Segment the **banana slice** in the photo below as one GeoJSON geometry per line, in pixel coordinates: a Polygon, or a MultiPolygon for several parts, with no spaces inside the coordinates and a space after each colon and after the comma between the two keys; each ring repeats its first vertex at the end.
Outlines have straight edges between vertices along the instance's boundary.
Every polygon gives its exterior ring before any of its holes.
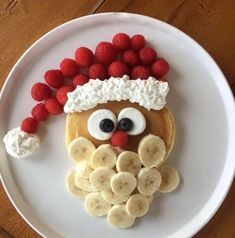
{"type": "Polygon", "coordinates": [[[116,194],[120,195],[124,195],[124,196],[129,194],[135,189],[137,181],[134,175],[128,172],[120,172],[116,174],[111,178],[111,185],[112,191],[116,194]]]}
{"type": "Polygon", "coordinates": [[[108,213],[107,218],[108,223],[114,227],[119,228],[127,228],[133,225],[135,220],[135,217],[129,216],[126,210],[126,206],[123,204],[121,205],[115,205],[110,209],[108,213]]]}
{"type": "Polygon", "coordinates": [[[155,169],[145,168],[141,168],[137,176],[137,187],[139,192],[144,195],[149,196],[156,192],[159,188],[161,183],[161,175],[158,171],[158,170],[154,168],[155,169]]]}
{"type": "Polygon", "coordinates": [[[90,192],[93,192],[98,190],[91,184],[91,183],[89,178],[80,177],[76,172],[74,179],[75,177],[75,182],[76,186],[83,190],[90,192]]]}
{"type": "Polygon", "coordinates": [[[104,145],[100,145],[93,153],[91,157],[91,165],[93,169],[95,169],[99,167],[107,167],[112,168],[115,166],[116,162],[116,158],[117,156],[115,151],[112,147],[111,145],[107,144],[102,144],[104,145]]]}
{"type": "Polygon", "coordinates": [[[66,187],[68,191],[70,194],[83,200],[83,199],[90,193],[77,187],[75,183],[75,177],[74,177],[76,173],[74,169],[70,171],[67,176],[66,181],[66,187]]]}
{"type": "Polygon", "coordinates": [[[100,217],[103,216],[107,214],[111,207],[111,205],[104,200],[100,192],[93,192],[89,194],[88,194],[85,199],[84,202],[84,207],[87,213],[91,215],[96,217],[100,217]]]}
{"type": "Polygon", "coordinates": [[[76,162],[79,162],[85,159],[89,159],[92,154],[92,153],[95,149],[95,145],[90,141],[84,137],[80,137],[76,138],[70,143],[68,147],[68,151],[70,158],[76,162]]]}
{"type": "Polygon", "coordinates": [[[99,167],[92,172],[89,177],[90,179],[91,184],[98,190],[105,191],[105,190],[109,190],[111,187],[110,188],[110,183],[112,176],[113,176],[117,173],[112,169],[107,167],[99,167]]]}
{"type": "Polygon", "coordinates": [[[76,174],[77,172],[78,176],[85,178],[89,178],[90,173],[94,170],[93,169],[90,165],[90,162],[88,160],[84,160],[82,161],[77,164],[75,170],[76,168],[76,174]]]}
{"type": "Polygon", "coordinates": [[[129,198],[129,194],[127,195],[118,195],[114,193],[110,188],[109,190],[103,191],[101,191],[101,194],[105,201],[111,204],[115,204],[113,205],[119,204],[124,202],[129,198]]]}
{"type": "Polygon", "coordinates": [[[145,196],[141,194],[134,194],[130,196],[131,197],[127,200],[126,207],[127,213],[131,216],[135,217],[139,217],[143,216],[148,212],[149,208],[149,199],[145,196]]]}
{"type": "Polygon", "coordinates": [[[129,172],[133,174],[133,175],[137,175],[139,171],[142,166],[141,162],[137,153],[129,151],[124,151],[118,156],[116,166],[117,171],[122,172],[129,172]]]}
{"type": "Polygon", "coordinates": [[[162,181],[160,186],[159,191],[163,193],[168,193],[174,190],[179,185],[180,179],[178,171],[172,167],[165,165],[163,165],[158,168],[158,169],[162,177],[162,181]]]}
{"type": "Polygon", "coordinates": [[[164,159],[164,158],[166,154],[166,150],[164,141],[158,136],[157,136],[150,134],[142,138],[138,146],[138,154],[143,165],[146,167],[150,168],[158,166],[164,159]]]}

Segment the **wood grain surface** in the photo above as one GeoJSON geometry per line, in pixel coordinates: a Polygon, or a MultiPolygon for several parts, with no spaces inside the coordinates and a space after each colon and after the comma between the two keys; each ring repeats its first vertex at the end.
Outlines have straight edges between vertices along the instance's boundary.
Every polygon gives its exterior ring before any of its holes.
{"type": "MultiPolygon", "coordinates": [[[[232,89],[235,94],[235,69],[234,65],[235,51],[235,0],[229,0],[144,0],[66,0],[0,0],[0,88],[1,88],[9,72],[17,60],[30,45],[47,32],[57,26],[69,20],[89,14],[108,12],[129,12],[141,14],[156,18],[175,26],[183,31],[199,42],[212,56],[221,68],[225,75],[232,89]]],[[[235,238],[235,182],[234,182],[225,200],[219,210],[209,222],[194,238],[235,238]]],[[[35,238],[40,237],[19,215],[7,197],[2,185],[0,185],[0,238],[4,237],[25,238],[35,238]]]]}

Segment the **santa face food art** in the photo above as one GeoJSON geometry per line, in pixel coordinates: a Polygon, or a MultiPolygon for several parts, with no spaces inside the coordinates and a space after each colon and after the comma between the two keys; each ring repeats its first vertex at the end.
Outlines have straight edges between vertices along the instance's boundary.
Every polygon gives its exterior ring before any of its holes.
{"type": "Polygon", "coordinates": [[[66,145],[69,157],[75,164],[66,178],[66,184],[68,191],[72,196],[84,200],[84,207],[87,213],[92,216],[99,217],[107,215],[107,222],[115,228],[127,228],[133,225],[136,218],[144,216],[148,211],[156,192],[167,193],[172,191],[179,185],[179,173],[173,168],[164,164],[173,147],[175,138],[175,127],[173,115],[166,105],[166,97],[169,91],[168,82],[163,78],[169,70],[169,65],[164,59],[158,58],[155,50],[145,46],[145,39],[141,34],[134,35],[131,39],[126,33],[118,33],[113,37],[112,42],[101,42],[97,45],[94,56],[92,51],[85,47],[78,48],[75,53],[75,60],[66,58],[60,63],[60,70],[48,70],[44,76],[46,83],[37,83],[32,87],[31,94],[33,99],[40,102],[31,111],[32,117],[27,117],[22,121],[21,126],[11,130],[5,135],[4,140],[6,150],[12,157],[21,159],[35,153],[40,144],[40,138],[35,133],[38,127],[38,122],[45,121],[49,114],[57,115],[63,112],[67,113],[66,124],[66,145]],[[65,77],[73,78],[73,85],[64,85],[65,77]],[[88,75],[81,73],[80,69],[87,71],[88,75]]]}
{"type": "Polygon", "coordinates": [[[111,78],[103,81],[91,80],[85,85],[78,87],[72,92],[68,94],[68,100],[64,108],[67,113],[66,126],[66,141],[69,157],[76,163],[76,167],[70,172],[67,178],[67,187],[70,193],[84,200],[84,206],[87,213],[96,217],[107,215],[107,220],[113,227],[126,228],[132,225],[137,217],[141,217],[148,212],[150,203],[156,191],[167,192],[173,191],[179,183],[179,174],[174,168],[162,165],[166,160],[174,144],[175,128],[173,116],[169,109],[165,107],[168,90],[168,82],[161,82],[151,77],[145,80],[130,80],[127,75],[121,78],[111,78]],[[85,98],[87,99],[86,103],[81,103],[85,98]],[[110,89],[107,93],[107,84],[110,89]]]}

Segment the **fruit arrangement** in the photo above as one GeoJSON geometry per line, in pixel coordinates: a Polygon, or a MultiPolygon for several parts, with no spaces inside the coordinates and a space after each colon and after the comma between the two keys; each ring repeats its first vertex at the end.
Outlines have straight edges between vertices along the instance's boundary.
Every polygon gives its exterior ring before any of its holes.
{"type": "Polygon", "coordinates": [[[58,115],[63,113],[63,107],[67,100],[67,93],[72,91],[78,86],[84,85],[91,79],[98,79],[103,80],[109,77],[121,77],[124,75],[129,75],[133,79],[147,79],[150,75],[162,81],[167,81],[164,77],[169,72],[169,64],[162,58],[158,58],[156,50],[146,46],[146,41],[143,35],[137,34],[131,37],[124,33],[118,33],[113,37],[112,42],[100,42],[97,46],[94,53],[88,47],[79,47],[75,52],[74,59],[68,58],[63,59],[60,64],[60,69],[51,69],[45,72],[44,77],[45,82],[38,82],[34,84],[31,90],[31,95],[33,100],[40,102],[34,106],[31,112],[31,116],[24,119],[21,124],[21,130],[27,133],[35,133],[38,128],[38,124],[43,121],[47,120],[49,115],[58,115]]]}
{"type": "Polygon", "coordinates": [[[142,138],[138,147],[138,153],[131,151],[119,151],[109,144],[102,144],[97,149],[92,142],[82,136],[75,139],[69,144],[68,151],[69,157],[76,162],[76,166],[68,174],[66,183],[68,191],[74,196],[84,200],[84,207],[87,213],[92,216],[99,217],[106,215],[108,223],[117,228],[127,228],[133,225],[136,218],[144,216],[148,212],[150,204],[153,199],[154,195],[157,191],[164,193],[172,192],[179,185],[179,173],[173,168],[162,164],[166,155],[165,145],[163,140],[159,137],[150,134],[142,138]]]}
{"type": "Polygon", "coordinates": [[[164,164],[173,147],[175,135],[175,128],[174,119],[170,109],[166,107],[166,97],[169,91],[168,83],[165,77],[169,70],[169,65],[165,59],[159,58],[156,50],[146,45],[145,37],[139,34],[130,37],[124,33],[118,33],[113,37],[112,42],[99,42],[93,53],[88,47],[80,47],[75,51],[74,59],[68,58],[63,59],[60,64],[60,69],[51,69],[44,73],[44,82],[36,82],[31,89],[31,97],[38,102],[31,110],[32,117],[28,117],[23,120],[20,127],[11,130],[5,135],[4,140],[7,152],[15,158],[23,158],[32,154],[39,148],[40,142],[39,136],[35,134],[39,123],[46,121],[49,115],[58,115],[63,112],[67,112],[66,123],[66,141],[69,157],[75,162],[75,166],[69,173],[66,180],[67,190],[74,196],[83,200],[86,213],[96,217],[107,216],[108,223],[117,228],[127,228],[133,225],[135,219],[144,216],[147,212],[156,192],[168,193],[174,190],[179,184],[179,173],[173,168],[164,164]]]}

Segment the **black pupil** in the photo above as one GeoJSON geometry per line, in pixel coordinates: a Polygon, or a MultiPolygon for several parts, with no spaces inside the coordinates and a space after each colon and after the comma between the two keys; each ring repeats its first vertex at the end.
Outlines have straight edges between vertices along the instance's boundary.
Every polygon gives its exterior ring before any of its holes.
{"type": "Polygon", "coordinates": [[[100,126],[99,124],[101,131],[105,132],[109,133],[107,132],[112,132],[114,128],[114,122],[112,120],[108,119],[104,119],[100,122],[100,126]]]}
{"type": "Polygon", "coordinates": [[[119,123],[118,125],[120,130],[124,131],[128,131],[132,129],[133,125],[132,119],[131,121],[129,118],[122,118],[119,122],[119,123]]]}

